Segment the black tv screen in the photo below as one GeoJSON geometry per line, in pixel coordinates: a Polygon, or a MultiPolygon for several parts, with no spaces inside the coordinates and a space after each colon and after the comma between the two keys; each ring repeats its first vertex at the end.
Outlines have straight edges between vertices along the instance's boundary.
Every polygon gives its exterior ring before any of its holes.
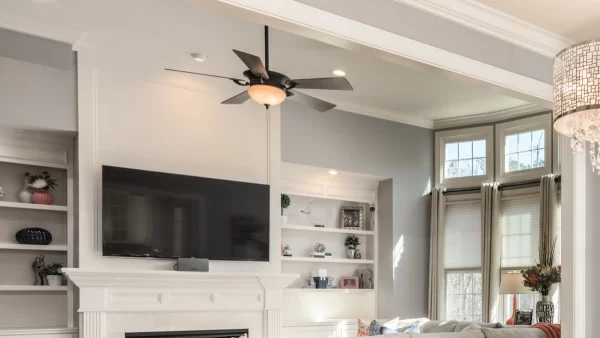
{"type": "Polygon", "coordinates": [[[103,256],[119,256],[169,258],[184,257],[207,258],[211,260],[246,261],[269,261],[269,186],[265,185],[130,169],[107,166],[103,166],[102,175],[102,216],[103,256]]]}

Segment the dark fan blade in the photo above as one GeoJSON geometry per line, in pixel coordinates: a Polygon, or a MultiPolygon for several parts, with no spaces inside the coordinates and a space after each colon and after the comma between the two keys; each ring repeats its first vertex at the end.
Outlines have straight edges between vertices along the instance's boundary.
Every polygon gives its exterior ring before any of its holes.
{"type": "Polygon", "coordinates": [[[243,92],[226,100],[221,103],[223,104],[241,104],[247,101],[250,97],[247,90],[243,92]]]}
{"type": "Polygon", "coordinates": [[[245,82],[246,80],[239,79],[235,78],[220,76],[208,74],[193,72],[180,70],[170,69],[164,69],[168,71],[177,72],[191,74],[204,76],[227,79],[235,81],[245,82]]]}
{"type": "Polygon", "coordinates": [[[252,73],[257,76],[261,76],[266,79],[269,79],[266,69],[259,57],[243,52],[236,50],[232,50],[245,64],[252,73]]]}
{"type": "Polygon", "coordinates": [[[288,98],[311,107],[311,108],[320,112],[325,112],[334,108],[336,105],[316,98],[296,91],[290,91],[294,94],[288,97],[288,98]]]}
{"type": "Polygon", "coordinates": [[[347,90],[352,92],[353,88],[349,82],[345,77],[333,77],[329,78],[323,78],[301,79],[295,79],[290,81],[296,84],[296,88],[305,89],[315,89],[338,90],[347,90]]]}

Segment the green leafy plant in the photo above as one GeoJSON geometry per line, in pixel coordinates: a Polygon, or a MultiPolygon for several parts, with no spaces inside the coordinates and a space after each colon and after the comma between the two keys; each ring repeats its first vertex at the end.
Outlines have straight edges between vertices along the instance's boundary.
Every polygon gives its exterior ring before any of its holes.
{"type": "Polygon", "coordinates": [[[290,197],[289,196],[285,194],[281,194],[281,213],[283,216],[283,209],[285,209],[289,207],[291,203],[290,197]]]}
{"type": "Polygon", "coordinates": [[[314,246],[314,252],[321,253],[325,253],[326,249],[325,245],[323,243],[317,242],[314,246]]]}
{"type": "Polygon", "coordinates": [[[345,238],[345,242],[344,245],[350,249],[355,249],[361,244],[359,239],[357,236],[353,235],[349,235],[345,238]]]}
{"type": "Polygon", "coordinates": [[[44,171],[40,174],[33,174],[33,175],[28,172],[25,173],[25,177],[27,184],[30,188],[41,190],[50,190],[50,189],[54,190],[57,186],[57,181],[51,177],[48,171],[44,171]]]}
{"type": "Polygon", "coordinates": [[[61,270],[63,267],[63,265],[59,263],[51,263],[53,264],[47,265],[41,270],[42,274],[47,275],[63,275],[61,270]]]}

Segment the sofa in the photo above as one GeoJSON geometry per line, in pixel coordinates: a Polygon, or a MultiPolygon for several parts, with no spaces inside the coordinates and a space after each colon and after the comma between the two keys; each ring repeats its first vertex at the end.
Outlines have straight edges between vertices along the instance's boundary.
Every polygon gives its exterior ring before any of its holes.
{"type": "Polygon", "coordinates": [[[496,323],[478,323],[454,321],[430,321],[421,325],[421,333],[397,333],[374,336],[372,337],[403,338],[547,338],[545,333],[541,330],[524,326],[512,327],[504,327],[500,324],[496,323]],[[477,324],[478,328],[474,328],[473,324],[477,324]]]}

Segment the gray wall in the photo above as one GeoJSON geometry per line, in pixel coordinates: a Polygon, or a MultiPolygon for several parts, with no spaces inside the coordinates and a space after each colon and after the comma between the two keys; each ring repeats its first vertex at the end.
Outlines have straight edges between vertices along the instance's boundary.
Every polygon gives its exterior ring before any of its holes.
{"type": "Polygon", "coordinates": [[[77,102],[76,69],[74,63],[74,55],[69,45],[0,29],[0,125],[4,126],[72,132],[77,131],[77,102]]]}
{"type": "Polygon", "coordinates": [[[434,132],[430,130],[337,110],[333,110],[323,114],[312,110],[292,101],[286,101],[282,107],[282,161],[287,162],[383,176],[392,178],[393,192],[393,223],[380,223],[380,263],[380,295],[385,301],[380,304],[379,318],[405,317],[427,316],[427,293],[428,285],[430,200],[427,189],[433,182],[434,132]],[[404,243],[397,266],[393,266],[394,259],[393,254],[394,248],[401,239],[404,243]]]}
{"type": "Polygon", "coordinates": [[[389,268],[393,266],[393,255],[390,255],[390,248],[393,248],[394,229],[393,228],[394,221],[393,214],[394,203],[393,196],[393,178],[380,182],[378,189],[378,208],[379,232],[378,237],[380,244],[378,252],[380,269],[378,275],[380,290],[384,290],[384,292],[379,292],[378,297],[378,304],[379,312],[383,314],[393,314],[386,316],[378,316],[378,318],[392,318],[395,310],[395,306],[394,297],[390,297],[390,290],[393,295],[394,286],[393,275],[393,269],[389,268]]]}

